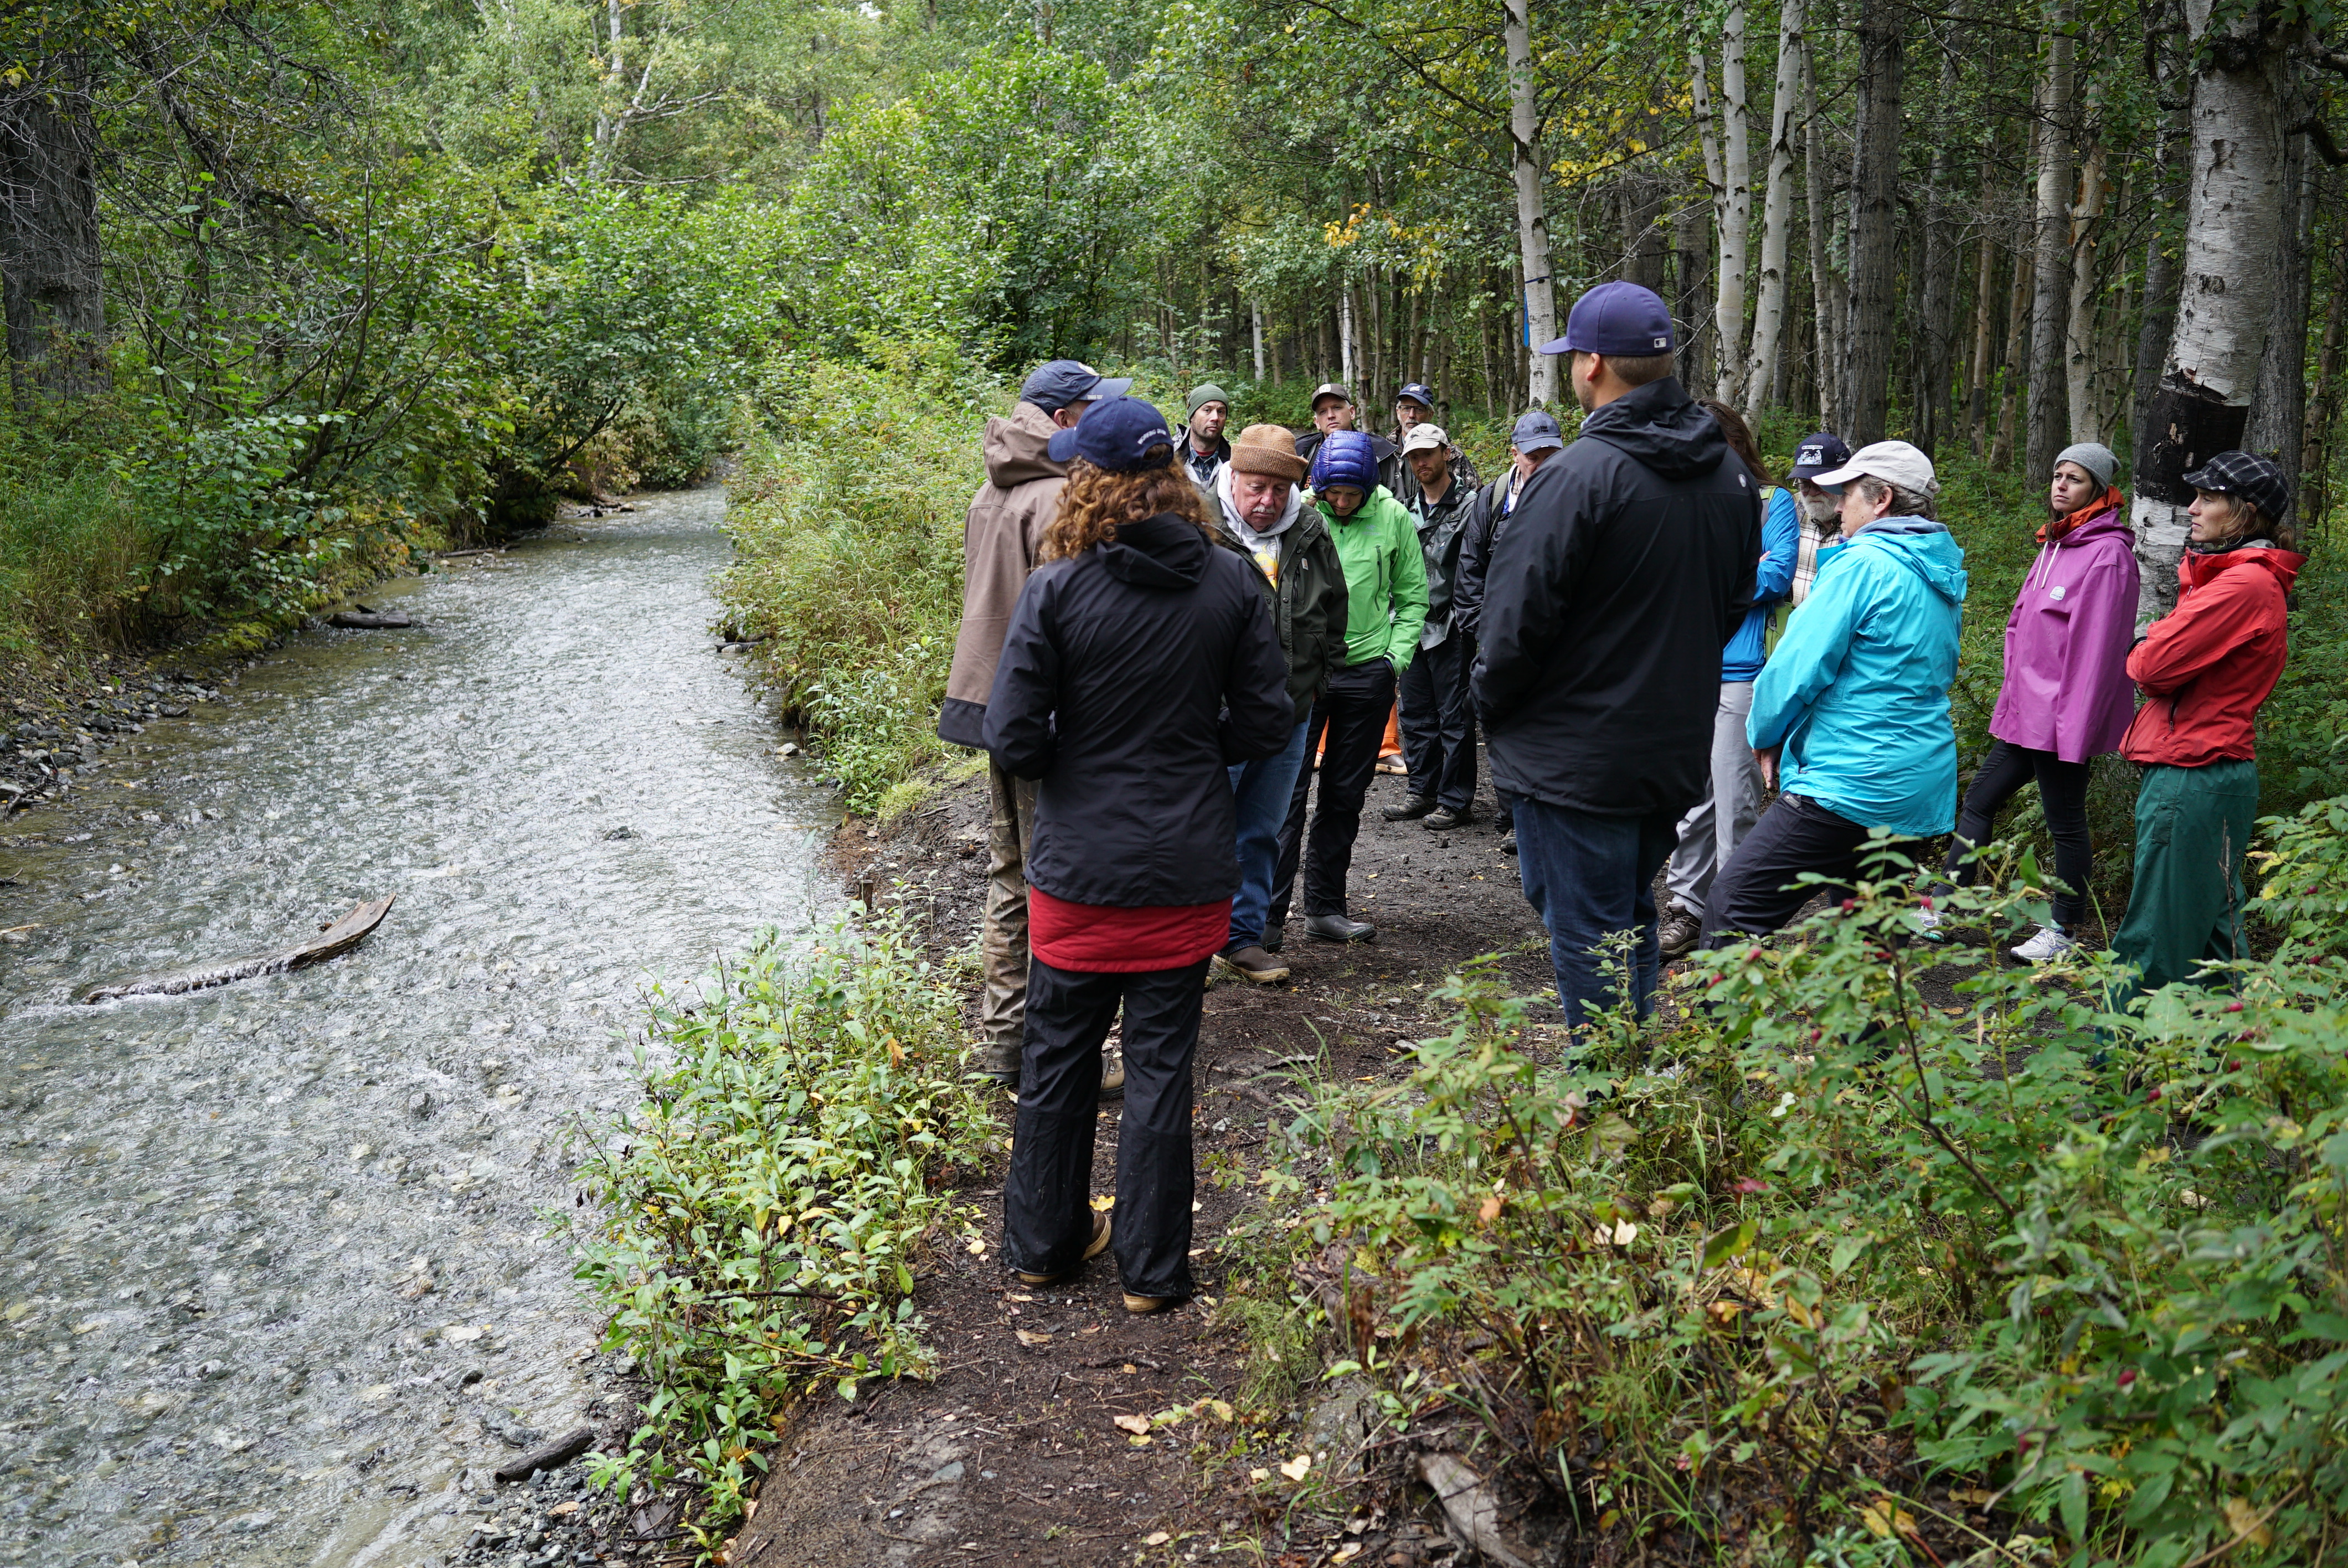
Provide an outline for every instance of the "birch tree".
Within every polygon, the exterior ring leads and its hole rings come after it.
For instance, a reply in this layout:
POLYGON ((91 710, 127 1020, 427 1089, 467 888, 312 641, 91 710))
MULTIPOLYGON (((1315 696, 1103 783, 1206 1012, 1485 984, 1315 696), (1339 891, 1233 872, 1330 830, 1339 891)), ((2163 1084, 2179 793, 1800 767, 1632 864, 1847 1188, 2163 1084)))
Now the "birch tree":
POLYGON ((1745 400, 1744 323, 1751 216, 1750 109, 1746 76, 1746 17, 1742 0, 1732 0, 1723 36, 1722 85, 1718 138, 1715 141, 1707 71, 1700 43, 1692 51, 1694 99, 1699 120, 1718 234, 1718 278, 1714 312, 1718 365, 1715 396, 1734 406, 1745 400))
POLYGON ((1763 227, 1756 282, 1751 356, 1745 384, 1747 403, 1756 409, 1771 405, 1785 395, 1776 382, 1786 312, 1796 112, 1798 104, 1805 23, 1804 0, 1785 0, 1781 7, 1765 191, 1763 227))
POLYGON ((2034 206, 2034 292, 2030 335, 2024 468, 2034 479, 2042 480, 2050 473, 2055 453, 2064 446, 2068 406, 2065 356, 2072 292, 2070 215, 2073 179, 2072 82, 2075 53, 2075 0, 2056 0, 2049 15, 2044 72, 2039 93, 2041 128, 2034 206))
MULTIPOLYGON (((1542 165, 1539 150, 1540 116, 1531 48, 1529 0, 1508 0, 1504 36, 1509 109, 1509 136, 1528 333, 1534 351, 1556 336, 1548 220, 1542 183, 1542 165)), ((1550 405, 1557 401, 1559 384, 1555 357, 1534 352, 1530 367, 1530 398, 1536 404, 1550 405)))
POLYGON ((2147 439, 2137 451, 2133 520, 2141 570, 2140 626, 2166 613, 2177 600, 2177 569, 2191 523, 2186 509, 2193 493, 2181 476, 2241 439, 2265 344, 2276 275, 2271 254, 2282 191, 2284 131, 2281 110, 2286 61, 2281 24, 2275 17, 2220 8, 2215 0, 2186 0, 2193 57, 2190 165, 2178 303, 2166 367, 2146 419, 2147 439))

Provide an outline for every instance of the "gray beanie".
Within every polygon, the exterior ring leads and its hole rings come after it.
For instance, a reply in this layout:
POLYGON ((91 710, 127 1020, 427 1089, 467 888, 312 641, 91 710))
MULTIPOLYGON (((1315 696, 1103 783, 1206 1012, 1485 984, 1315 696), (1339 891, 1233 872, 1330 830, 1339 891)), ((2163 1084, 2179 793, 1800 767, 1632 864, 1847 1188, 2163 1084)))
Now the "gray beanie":
POLYGON ((2072 445, 2058 454, 2054 465, 2057 468, 2065 462, 2074 463, 2089 473, 2105 487, 2110 487, 2117 471, 2118 458, 2109 448, 2100 443, 2084 442, 2072 445))

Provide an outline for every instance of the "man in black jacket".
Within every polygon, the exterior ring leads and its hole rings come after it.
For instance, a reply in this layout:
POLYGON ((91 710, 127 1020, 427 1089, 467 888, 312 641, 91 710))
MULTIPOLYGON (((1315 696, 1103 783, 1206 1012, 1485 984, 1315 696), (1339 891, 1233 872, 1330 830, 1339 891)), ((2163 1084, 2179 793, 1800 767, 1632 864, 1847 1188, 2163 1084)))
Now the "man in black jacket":
POLYGON ((1570 354, 1572 389, 1587 413, 1576 443, 1528 477, 1486 572, 1474 689, 1498 787, 1512 801, 1526 897, 1543 917, 1569 1027, 1619 1001, 1600 977, 1600 943, 1612 932, 1635 931, 1632 999, 1642 1017, 1649 1009, 1659 961, 1653 881, 1674 842, 1676 820, 1704 791, 1721 653, 1747 606, 1762 545, 1759 487, 1672 373, 1675 332, 1662 300, 1643 286, 1615 282, 1594 289, 1573 306, 1565 335, 1540 351, 1570 354))
POLYGON ((1119 1130, 1114 1245, 1129 1312, 1153 1312, 1190 1294, 1192 1071, 1208 959, 1224 945, 1239 872, 1230 764, 1282 753, 1295 730, 1288 670, 1252 565, 1212 542, 1198 489, 1175 467, 1174 439, 1162 416, 1138 398, 1096 402, 1077 425, 1053 437, 1049 455, 1073 466, 1040 565, 1025 582, 1005 634, 985 715, 984 740, 996 766, 1041 783, 1027 862, 1031 955, 1016 1131, 1004 1194, 1004 1258, 1029 1283, 1053 1283, 1110 1244, 1111 1225, 1088 1204, 1102 1040, 1123 1004, 1127 1105, 1119 1130))
MULTIPOLYGON (((1477 635, 1492 545, 1508 520, 1525 480, 1565 446, 1556 418, 1538 408, 1520 416, 1512 430, 1509 468, 1476 494, 1462 540, 1453 594, 1451 625, 1471 646, 1477 635)), ((1501 835, 1498 849, 1513 855, 1517 845, 1509 797, 1505 791, 1495 791, 1498 801, 1496 824, 1501 835)), ((1466 661, 1472 672, 1472 655, 1466 661)))

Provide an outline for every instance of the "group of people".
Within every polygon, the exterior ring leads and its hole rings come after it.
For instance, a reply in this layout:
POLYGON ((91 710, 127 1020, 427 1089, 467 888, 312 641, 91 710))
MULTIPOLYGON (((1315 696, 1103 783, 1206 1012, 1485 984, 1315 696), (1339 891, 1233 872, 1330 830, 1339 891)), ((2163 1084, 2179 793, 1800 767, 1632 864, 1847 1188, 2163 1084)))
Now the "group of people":
POLYGON ((1189 1294, 1191 1066, 1210 966, 1254 984, 1283 980, 1285 922, 1301 869, 1306 935, 1347 943, 1376 935, 1347 910, 1346 878, 1386 722, 1399 694, 1410 790, 1386 817, 1445 830, 1473 818, 1479 728, 1528 900, 1541 917, 1569 1027, 1626 1000, 1644 1017, 1664 958, 1778 930, 1819 892, 1863 876, 1869 857, 1952 834, 1939 877, 1964 885, 2003 804, 2034 781, 2056 848, 2050 921, 2014 950, 2026 962, 2055 961, 2082 941, 2093 849, 2084 804, 2089 761, 2114 749, 2142 766, 2135 893, 2111 942, 2150 988, 2240 953, 2240 876, 2257 798, 2252 719, 2283 667, 2285 596, 2302 558, 2288 548, 2289 481, 2271 460, 2229 451, 2192 472, 2194 528, 2177 610, 2137 635, 2137 568, 2112 452, 2085 442, 2056 462, 2039 552, 2009 617, 1993 747, 1962 800, 1950 704, 1967 581, 1962 551, 1933 513, 1939 487, 1930 457, 1909 443, 1806 438, 1779 486, 1734 408, 1690 396, 1674 374, 1676 329, 1654 292, 1620 282, 1585 293, 1544 354, 1564 355, 1582 421, 1573 442, 1540 409, 1516 422, 1507 472, 1485 485, 1438 424, 1431 389, 1404 386, 1391 439, 1361 431, 1346 388, 1318 387, 1310 433, 1259 423, 1227 437, 1231 398, 1211 384, 1192 390, 1179 433, 1127 382, 1069 360, 1041 365, 984 436, 988 476, 967 521, 965 610, 939 733, 989 754, 992 811, 981 1067, 1018 1094, 1004 1247, 1023 1280, 1046 1285, 1112 1247, 1130 1311, 1157 1311, 1189 1294), (1123 1093, 1115 1204, 1097 1213, 1088 1188, 1098 1098, 1123 1093), (1601 944, 1634 933, 1627 999, 1604 968, 1601 944), (1102 1049, 1122 1009, 1122 1060, 1102 1049))

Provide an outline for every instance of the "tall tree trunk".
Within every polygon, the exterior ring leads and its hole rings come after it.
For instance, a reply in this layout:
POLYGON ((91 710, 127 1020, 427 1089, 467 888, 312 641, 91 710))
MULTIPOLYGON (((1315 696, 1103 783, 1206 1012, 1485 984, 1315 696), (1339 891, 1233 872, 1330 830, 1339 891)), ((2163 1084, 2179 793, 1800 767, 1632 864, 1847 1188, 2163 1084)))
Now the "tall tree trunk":
POLYGON ((1702 320, 1714 305, 1709 272, 1712 251, 1707 204, 1691 201, 1684 205, 1673 220, 1676 281, 1673 315, 1685 329, 1678 371, 1684 385, 1698 395, 1715 386, 1713 351, 1718 346, 1713 337, 1701 330, 1702 320))
POLYGON ((1251 316, 1253 377, 1260 385, 1265 381, 1267 370, 1263 310, 1260 300, 1251 300, 1249 308, 1251 316))
POLYGON ((1794 160, 1794 140, 1804 25, 1804 0, 1782 0, 1764 201, 1763 234, 1757 272, 1752 346, 1746 376, 1746 400, 1756 411, 1783 400, 1786 389, 1777 377, 1787 305, 1790 211, 1794 160))
MULTIPOLYGON (((1716 355, 1715 396, 1734 406, 1746 400, 1745 315, 1751 219, 1750 108, 1746 80, 1746 11, 1742 0, 1730 0, 1723 38, 1720 180, 1715 185, 1714 201, 1719 247, 1717 292, 1714 313, 1716 355)), ((1697 56, 1698 89, 1704 86, 1701 54, 1697 56)))
POLYGON ((1894 0, 1864 0, 1858 29, 1860 52, 1850 212, 1851 257, 1845 374, 1849 403, 1847 439, 1855 446, 1882 440, 1888 425, 1890 381, 1896 325, 1898 215, 1905 10, 1894 0))
POLYGON ((1842 354, 1842 311, 1846 297, 1840 277, 1833 266, 1828 232, 1831 197, 1825 181, 1819 150, 1815 69, 1809 43, 1806 35, 1801 54, 1804 190, 1816 346, 1813 370, 1817 381, 1819 422, 1823 430, 1840 431, 1846 412, 1838 393, 1842 354))
MULTIPOLYGON (((1990 374, 1994 346, 1996 262, 1998 248, 1993 226, 1985 220, 1980 226, 1976 268, 1976 291, 1971 372, 1968 388, 1967 418, 1972 451, 1976 459, 1984 456, 1988 440, 1990 374)), ((1985 208, 1994 189, 1996 169, 1993 149, 1985 147, 1977 190, 1985 208)))
MULTIPOLYGON (((2190 146, 2190 102, 2180 102, 2175 109, 2163 112, 2155 128, 2153 195, 2149 205, 2157 216, 2147 241, 2141 319, 2137 337, 2129 415, 2133 436, 2132 452, 2141 455, 2152 440, 2147 420, 2167 356, 2176 313, 2180 233, 2175 219, 2186 198, 2177 177, 2191 161, 2177 155, 2190 146)), ((2175 50, 2161 45, 2182 28, 2172 1, 2145 12, 2146 49, 2155 67, 2155 97, 2181 98, 2175 50)))
POLYGON ((1989 458, 1993 467, 2010 468, 2014 461, 2017 420, 2024 398, 2021 376, 2028 343, 2035 254, 2027 245, 2014 248, 2013 278, 2008 298, 2008 324, 2003 361, 2003 377, 1997 429, 1989 458))
MULTIPOLYGON (((2100 297, 2097 252, 2106 195, 2106 157, 2104 138, 2091 128, 2069 226, 2071 287, 2065 312, 2067 427, 2064 445, 2080 441, 2106 442, 2109 435, 2102 424, 2099 374, 2103 354, 2098 327, 2100 297)), ((2087 94, 2089 120, 2094 118, 2099 94, 2092 82, 2087 94)))
POLYGON ((2215 21, 2217 0, 2186 0, 2194 58, 2191 160, 2178 301, 2168 360, 2147 418, 2150 438, 2137 451, 2134 520, 2141 574, 2140 625, 2166 613, 2175 604, 2177 567, 2190 526, 2186 508, 2193 495, 2180 477, 2210 456, 2240 445, 2265 344, 2275 282, 2271 250, 2279 219, 2284 159, 2281 97, 2287 63, 2282 35, 2260 32, 2257 13, 2215 21))
POLYGON ((2304 443, 2306 405, 2306 359, 2316 186, 2304 135, 2290 135, 2286 141, 2281 186, 2291 205, 2288 220, 2276 226, 2273 259, 2274 286, 2266 343, 2244 436, 2245 449, 2274 456, 2292 477, 2294 492, 2304 483, 2297 468, 2304 443))
MULTIPOLYGON (((1548 227, 1539 143, 1540 124, 1529 37, 1529 0, 1508 0, 1504 34, 1510 110, 1510 145, 1528 334, 1535 350, 1556 335, 1548 227)), ((1554 357, 1535 353, 1530 368, 1531 401, 1546 405, 1557 402, 1558 382, 1554 357)))
POLYGON ((75 399, 102 389, 108 384, 98 205, 95 174, 96 136, 80 61, 75 59, 47 80, 7 88, 0 103, 0 300, 4 302, 12 393, 20 408, 43 398, 75 399))
POLYGON ((2072 291, 2069 205, 2073 190, 2073 90, 2076 0, 2054 0, 2049 13, 2044 72, 2037 98, 2041 126, 2035 202, 2034 285, 2028 369, 2025 474, 2034 483, 2046 480, 2055 455, 2066 443, 2068 404, 2065 358, 2072 291))
POLYGON ((1939 90, 1933 108, 1934 128, 1924 212, 1923 275, 1917 329, 1921 340, 1918 352, 1919 384, 1913 418, 1918 446, 1937 456, 1941 442, 1949 436, 1949 408, 1957 261, 1949 202, 1948 145, 1956 92, 1956 57, 1953 49, 1942 47, 1939 90))
MULTIPOLYGON (((2336 237, 2327 260, 2326 319, 2318 355, 2312 403, 2305 429, 2301 465, 2306 486, 2297 508, 2303 541, 2311 535, 2319 539, 2327 532, 2332 493, 2331 476, 2340 410, 2343 343, 2348 343, 2348 233, 2336 237)), ((2322 205, 2324 171, 2318 169, 2318 205, 2322 205)))

